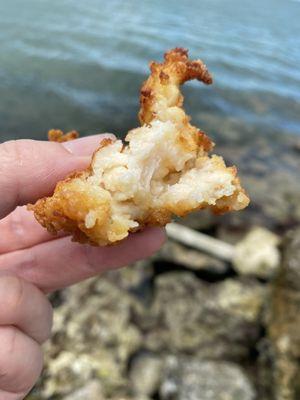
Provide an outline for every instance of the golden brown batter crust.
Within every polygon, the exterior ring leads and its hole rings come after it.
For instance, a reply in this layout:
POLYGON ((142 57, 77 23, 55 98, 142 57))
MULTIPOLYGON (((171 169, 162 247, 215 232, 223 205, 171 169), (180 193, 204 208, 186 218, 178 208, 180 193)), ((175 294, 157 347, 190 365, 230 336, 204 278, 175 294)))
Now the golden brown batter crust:
MULTIPOLYGON (((242 209, 248 205, 249 200, 239 181, 235 167, 227 167, 220 156, 207 154, 215 146, 205 133, 190 124, 190 119, 183 110, 183 97, 178 87, 189 79, 196 79, 207 84, 212 83, 212 77, 201 60, 192 61, 188 59, 187 50, 177 48, 167 52, 163 63, 152 62, 150 66, 151 74, 142 86, 140 99, 141 107, 139 114, 141 127, 131 130, 126 137, 126 146, 120 140, 104 139, 93 155, 91 164, 85 171, 76 172, 57 184, 53 196, 41 199, 29 207, 34 213, 37 220, 52 233, 63 230, 73 235, 75 241, 97 245, 114 244, 128 236, 129 232, 137 231, 145 226, 164 226, 170 221, 173 215, 183 216, 192 211, 209 207, 215 214, 242 209)), ((61 142, 78 136, 76 131, 64 135, 61 131, 53 130, 49 132, 49 139, 61 142)))

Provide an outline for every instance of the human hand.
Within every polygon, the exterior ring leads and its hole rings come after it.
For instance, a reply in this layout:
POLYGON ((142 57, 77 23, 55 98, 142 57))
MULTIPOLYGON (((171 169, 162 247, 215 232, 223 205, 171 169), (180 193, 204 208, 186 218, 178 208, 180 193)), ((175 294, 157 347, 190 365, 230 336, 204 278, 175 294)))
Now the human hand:
POLYGON ((0 400, 18 400, 23 399, 36 381, 42 370, 43 358, 41 344, 49 338, 52 322, 52 307, 46 296, 36 287, 32 284, 22 279, 15 276, 1 276, 0 277, 0 400))
POLYGON ((91 154, 105 135, 98 135, 60 144, 58 143, 27 140, 12 141, 0 144, 0 220, 0 276, 0 400, 12 400, 21 399, 30 388, 39 374, 41 366, 41 351, 38 344, 49 335, 51 321, 51 313, 47 311, 50 307, 44 294, 72 284, 110 269, 116 268, 149 256, 159 248, 164 240, 163 230, 156 228, 147 229, 142 232, 133 234, 116 246, 98 248, 71 242, 69 237, 63 235, 56 237, 51 236, 35 220, 32 214, 22 206, 39 198, 51 194, 57 181, 62 179, 71 171, 85 168, 90 162, 91 154), (42 339, 33 335, 31 329, 43 333, 42 339), (15 275, 21 279, 1 277, 3 274, 15 275), (20 286, 24 292, 19 294, 20 286), (5 303, 1 301, 8 298, 5 303), (29 374, 30 367, 33 372, 29 374), (26 305, 21 305, 21 300, 26 305))

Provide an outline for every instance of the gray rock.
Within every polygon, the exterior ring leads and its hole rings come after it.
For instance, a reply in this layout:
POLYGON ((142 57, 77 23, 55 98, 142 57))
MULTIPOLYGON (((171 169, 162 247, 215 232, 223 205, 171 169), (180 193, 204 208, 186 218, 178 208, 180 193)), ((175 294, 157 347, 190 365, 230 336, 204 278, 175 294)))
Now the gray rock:
POLYGON ((147 395, 151 396, 158 390, 161 379, 163 368, 163 360, 159 356, 152 354, 148 353, 144 353, 137 356, 133 361, 129 376, 131 382, 131 386, 133 390, 136 395, 147 395))
POLYGON ((202 211, 194 212, 182 218, 175 218, 175 221, 180 222, 180 223, 193 229, 201 230, 209 228, 216 224, 216 219, 215 217, 210 211, 206 210, 200 210, 202 211))
MULTIPOLYGON (((279 135, 275 137, 266 135, 261 135, 254 137, 255 133, 249 133, 249 141, 245 140, 241 141, 231 142, 229 147, 228 142, 223 145, 218 140, 218 150, 230 164, 237 165, 242 182, 250 197, 251 201, 250 206, 240 213, 231 213, 218 219, 218 225, 227 226, 228 238, 231 233, 239 230, 245 233, 252 226, 261 225, 273 230, 279 227, 283 230, 300 221, 300 186, 295 183, 299 181, 300 159, 296 151, 293 151, 295 140, 292 136, 279 135)), ((222 135, 227 135, 222 128, 222 135)), ((225 241, 229 241, 226 237, 222 237, 225 241)))
POLYGON ((280 241, 279 237, 268 230, 260 227, 255 227, 247 234, 245 238, 236 245, 233 264, 239 274, 256 276, 262 278, 272 278, 277 273, 280 262, 280 255, 277 245, 278 247, 280 241))
POLYGON ((284 283, 285 287, 293 290, 300 291, 300 227, 291 231, 286 235, 284 242, 284 257, 283 270, 282 274, 284 275, 284 283))
POLYGON ((130 292, 134 292, 139 290, 141 286, 143 286, 145 282, 151 278, 153 274, 152 259, 138 261, 131 265, 120 269, 109 271, 105 273, 105 278, 114 284, 122 289, 130 292))
POLYGON ((256 396, 253 386, 241 368, 237 365, 232 363, 226 362, 190 359, 183 359, 171 357, 168 361, 166 376, 160 388, 160 393, 162 400, 254 400, 256 396))
POLYGON ((181 351, 192 351, 206 357, 227 357, 233 359, 247 355, 248 349, 258 338, 261 312, 267 293, 266 287, 253 280, 244 281, 228 279, 219 283, 209 284, 199 281, 192 273, 165 273, 156 279, 155 286, 154 300, 151 308, 145 317, 152 317, 152 325, 145 334, 144 345, 149 349, 155 351, 167 350, 172 352, 181 351))
POLYGON ((300 229, 298 228, 287 235, 284 245, 283 263, 278 278, 273 284, 271 310, 268 326, 268 335, 270 340, 272 355, 274 360, 272 365, 273 373, 274 398, 277 400, 295 400, 299 398, 299 385, 300 367, 299 363, 300 355, 300 274, 300 229))
POLYGON ((117 287, 106 279, 102 278, 88 280, 65 290, 65 296, 69 300, 57 308, 54 317, 53 337, 52 342, 46 345, 46 364, 42 392, 45 399, 52 396, 65 395, 85 385, 92 379, 97 378, 102 387, 104 396, 115 394, 126 390, 128 383, 126 377, 126 370, 129 357, 139 349, 141 342, 141 334, 137 328, 131 321, 131 309, 137 301, 126 292, 117 287))

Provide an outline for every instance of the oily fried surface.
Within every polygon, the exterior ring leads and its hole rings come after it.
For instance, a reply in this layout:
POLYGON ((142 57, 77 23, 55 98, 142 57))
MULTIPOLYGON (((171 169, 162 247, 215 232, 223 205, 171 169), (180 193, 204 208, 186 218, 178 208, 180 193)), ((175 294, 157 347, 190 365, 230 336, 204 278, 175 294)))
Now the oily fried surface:
POLYGON ((48 132, 48 141, 61 142, 59 143, 73 140, 79 137, 79 133, 77 131, 73 130, 64 134, 61 130, 53 129, 48 132))
POLYGON ((151 62, 150 67, 151 73, 148 79, 143 84, 141 89, 139 119, 141 124, 149 124, 154 120, 158 120, 165 121, 169 120, 176 121, 177 125, 182 124, 184 131, 181 136, 182 143, 191 146, 202 146, 205 151, 211 151, 213 144, 210 139, 200 130, 189 123, 190 118, 186 114, 182 107, 183 105, 183 96, 179 89, 180 85, 192 79, 196 79, 206 84, 212 84, 212 78, 205 64, 200 60, 196 60, 192 61, 188 59, 188 51, 181 48, 175 48, 165 54, 165 59, 163 63, 151 62))
MULTIPOLYGON (((212 78, 205 64, 200 60, 196 60, 192 61, 188 59, 188 51, 181 48, 175 48, 165 54, 165 60, 163 63, 151 62, 150 65, 151 75, 144 83, 141 89, 139 118, 141 124, 149 123, 156 118, 168 118, 169 114, 165 115, 168 110, 172 112, 172 107, 182 107, 183 103, 183 97, 179 90, 179 86, 190 80, 196 79, 206 84, 212 84, 212 78)), ((182 119, 187 117, 182 109, 182 119)))
MULTIPOLYGON (((200 60, 192 61, 188 59, 187 50, 176 48, 166 53, 164 63, 150 63, 151 74, 142 86, 140 99, 141 105, 139 116, 141 127, 131 130, 126 137, 126 146, 119 140, 105 139, 93 155, 91 164, 87 170, 75 173, 57 184, 53 196, 38 200, 36 204, 28 207, 33 211, 38 221, 52 233, 62 230, 71 233, 75 241, 86 242, 95 245, 113 244, 125 238, 129 232, 138 230, 147 225, 163 226, 170 221, 173 215, 183 216, 192 211, 208 208, 217 213, 243 209, 250 202, 240 184, 235 167, 226 167, 222 157, 208 154, 214 144, 202 131, 190 124, 190 119, 183 110, 183 97, 178 87, 187 80, 196 79, 207 84, 212 83, 212 79, 205 65, 200 60)), ((73 133, 65 135, 60 131, 53 131, 50 135, 51 139, 61 141, 71 138, 73 133)))

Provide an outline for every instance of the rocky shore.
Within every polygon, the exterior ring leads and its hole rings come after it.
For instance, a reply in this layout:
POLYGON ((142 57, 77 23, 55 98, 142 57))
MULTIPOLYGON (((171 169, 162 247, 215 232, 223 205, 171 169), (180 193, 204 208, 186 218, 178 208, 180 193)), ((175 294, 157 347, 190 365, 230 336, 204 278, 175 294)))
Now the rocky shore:
POLYGON ((52 340, 45 347, 45 369, 39 382, 28 396, 26 400, 75 400, 79 399, 92 400, 112 399, 121 400, 295 400, 300 398, 300 187, 299 183, 300 163, 300 139, 287 136, 283 139, 254 135, 243 143, 236 137, 233 122, 226 129, 231 136, 230 145, 218 144, 218 151, 231 163, 237 164, 252 201, 248 209, 243 212, 219 217, 204 213, 195 214, 180 222, 192 228, 238 246, 240 253, 235 262, 227 262, 185 246, 177 241, 169 240, 161 251, 152 258, 63 290, 51 296, 55 310, 52 340))

